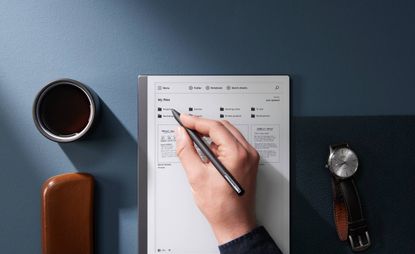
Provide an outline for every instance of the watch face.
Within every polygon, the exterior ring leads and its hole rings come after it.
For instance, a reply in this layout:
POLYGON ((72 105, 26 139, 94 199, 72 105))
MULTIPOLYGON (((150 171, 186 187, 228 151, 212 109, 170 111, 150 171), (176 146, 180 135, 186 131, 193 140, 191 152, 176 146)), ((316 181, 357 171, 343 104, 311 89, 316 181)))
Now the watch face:
POLYGON ((347 148, 338 148, 340 149, 335 149, 330 155, 329 159, 329 163, 328 163, 330 171, 337 176, 341 178, 346 178, 350 177, 357 171, 358 165, 358 159, 356 155, 351 149, 347 148))

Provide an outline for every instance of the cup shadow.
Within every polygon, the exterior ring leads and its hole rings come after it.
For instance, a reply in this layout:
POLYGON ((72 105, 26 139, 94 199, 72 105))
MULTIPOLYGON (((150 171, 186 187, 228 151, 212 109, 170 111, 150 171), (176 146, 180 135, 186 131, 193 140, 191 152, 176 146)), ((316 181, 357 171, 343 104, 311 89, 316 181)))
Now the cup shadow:
MULTIPOLYGON (((3 96, 7 94, 0 91, 0 131, 1 135, 0 140, 0 198, 1 202, 0 209, 0 239, 1 253, 29 253, 33 252, 37 253, 41 253, 41 242, 39 236, 41 229, 41 224, 40 220, 41 216, 40 187, 47 173, 47 169, 41 167, 36 162, 30 152, 30 147, 25 146, 25 143, 20 140, 19 134, 19 130, 16 131, 16 126, 23 123, 12 121, 6 112, 10 109, 10 105, 3 96), (23 238, 25 238, 23 243, 16 240, 23 238)), ((0 87, 4 85, 4 82, 0 82, 0 87)))
POLYGON ((95 253, 118 253, 120 249, 119 243, 120 235, 119 215, 121 209, 135 207, 137 206, 137 192, 136 187, 137 171, 137 142, 130 134, 105 103, 101 100, 101 106, 99 119, 88 136, 81 140, 70 143, 59 143, 61 148, 79 172, 85 172, 94 176, 95 180, 95 201, 94 208, 95 219, 94 223, 95 227, 95 253))

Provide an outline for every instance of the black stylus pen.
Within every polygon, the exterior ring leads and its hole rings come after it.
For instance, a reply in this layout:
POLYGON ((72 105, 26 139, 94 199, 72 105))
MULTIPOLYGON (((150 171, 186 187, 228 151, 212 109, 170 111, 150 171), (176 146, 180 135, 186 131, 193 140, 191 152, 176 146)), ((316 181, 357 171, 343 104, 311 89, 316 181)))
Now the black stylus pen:
POLYGON ((174 117, 181 126, 186 130, 190 137, 203 153, 211 162, 236 193, 240 196, 244 194, 245 191, 237 181, 213 153, 207 145, 199 136, 197 132, 188 128, 184 127, 180 119, 180 113, 174 109, 172 109, 172 113, 174 117))

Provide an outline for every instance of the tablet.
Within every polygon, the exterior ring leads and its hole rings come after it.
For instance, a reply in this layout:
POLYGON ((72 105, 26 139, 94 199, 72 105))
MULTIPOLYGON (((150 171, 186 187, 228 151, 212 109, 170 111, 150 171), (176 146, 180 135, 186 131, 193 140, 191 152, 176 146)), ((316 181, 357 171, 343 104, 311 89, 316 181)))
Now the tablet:
POLYGON ((261 156, 257 181, 256 215, 259 225, 264 225, 284 253, 289 253, 289 134, 290 111, 289 104, 289 77, 284 75, 239 76, 164 76, 140 75, 138 84, 139 160, 138 166, 139 204, 139 253, 160 254, 219 254, 218 244, 207 221, 194 203, 189 184, 181 164, 176 155, 174 132, 178 124, 171 114, 171 108, 176 109, 180 112, 213 119, 226 119, 236 126, 252 146, 256 148, 261 156))

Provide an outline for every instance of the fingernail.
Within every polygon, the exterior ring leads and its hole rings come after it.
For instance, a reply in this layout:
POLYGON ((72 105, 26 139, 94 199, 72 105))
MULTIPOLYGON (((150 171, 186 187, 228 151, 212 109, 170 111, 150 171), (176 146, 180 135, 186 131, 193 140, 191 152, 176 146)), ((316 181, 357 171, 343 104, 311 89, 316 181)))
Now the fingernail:
POLYGON ((178 126, 175 131, 175 134, 176 144, 179 144, 181 142, 182 138, 182 128, 179 126, 178 126))

